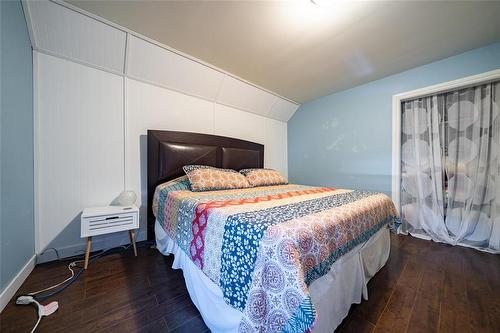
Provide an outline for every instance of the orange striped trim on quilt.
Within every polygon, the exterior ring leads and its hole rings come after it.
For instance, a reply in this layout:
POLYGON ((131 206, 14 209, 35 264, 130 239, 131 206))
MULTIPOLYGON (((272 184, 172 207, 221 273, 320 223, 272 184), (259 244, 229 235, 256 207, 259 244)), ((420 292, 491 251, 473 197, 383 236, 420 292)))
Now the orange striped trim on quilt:
POLYGON ((193 261, 198 268, 203 269, 204 262, 203 258, 205 241, 204 238, 203 233, 206 228, 210 209, 248 204, 264 202, 289 198, 305 195, 335 191, 335 188, 321 187, 323 188, 317 188, 298 191, 293 191, 282 193, 268 195, 260 197, 215 201, 200 203, 196 206, 194 218, 192 224, 192 230, 193 238, 190 245, 190 254, 193 261))

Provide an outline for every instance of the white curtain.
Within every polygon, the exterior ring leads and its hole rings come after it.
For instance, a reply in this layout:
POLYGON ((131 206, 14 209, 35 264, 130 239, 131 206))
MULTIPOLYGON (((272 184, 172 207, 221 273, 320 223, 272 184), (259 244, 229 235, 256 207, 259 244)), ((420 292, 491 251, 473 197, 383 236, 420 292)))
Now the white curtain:
POLYGON ((500 98, 500 81, 479 86, 404 102, 402 117, 402 145, 401 150, 402 162, 401 213, 403 220, 402 231, 455 245, 458 244, 500 254, 500 98))

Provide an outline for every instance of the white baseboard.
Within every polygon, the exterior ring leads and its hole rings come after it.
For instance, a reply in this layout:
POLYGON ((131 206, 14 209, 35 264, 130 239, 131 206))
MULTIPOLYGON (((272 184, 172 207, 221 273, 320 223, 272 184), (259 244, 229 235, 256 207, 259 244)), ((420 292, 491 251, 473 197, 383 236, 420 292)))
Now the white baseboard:
POLYGON ((30 259, 18 273, 1 293, 0 296, 0 312, 3 310, 10 300, 16 293, 26 279, 35 267, 36 259, 36 255, 33 255, 30 259))

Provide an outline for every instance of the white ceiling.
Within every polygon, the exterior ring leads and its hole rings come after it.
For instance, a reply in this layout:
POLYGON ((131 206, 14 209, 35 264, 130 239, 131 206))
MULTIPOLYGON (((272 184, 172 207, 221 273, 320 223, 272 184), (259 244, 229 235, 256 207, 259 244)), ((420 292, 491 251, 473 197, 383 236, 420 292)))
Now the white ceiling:
POLYGON ((309 0, 279 1, 175 1, 69 0, 74 5, 204 61, 299 103, 351 87, 500 40, 500 1, 491 2, 469 1, 452 2, 412 1, 357 1, 323 0, 324 5, 315 5, 309 0))

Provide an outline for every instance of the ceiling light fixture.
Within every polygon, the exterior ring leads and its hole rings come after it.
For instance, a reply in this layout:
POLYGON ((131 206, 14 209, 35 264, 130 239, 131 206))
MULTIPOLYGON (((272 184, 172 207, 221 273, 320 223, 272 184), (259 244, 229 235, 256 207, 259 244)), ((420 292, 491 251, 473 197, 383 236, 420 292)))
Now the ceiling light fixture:
POLYGON ((340 2, 336 0, 309 0, 314 4, 320 6, 327 6, 331 5, 335 2, 340 2))
MULTIPOLYGON (((319 5, 311 0, 295 0, 288 2, 283 2, 286 4, 284 13, 286 13, 289 21, 294 25, 298 27, 303 28, 306 26, 310 27, 314 26, 317 27, 322 25, 328 22, 328 11, 323 10, 323 7, 319 5)), ((313 0, 318 1, 320 0, 313 0)))
POLYGON ((299 29, 310 28, 315 28, 311 31, 317 32, 326 29, 333 29, 333 26, 339 26, 353 11, 353 9, 360 7, 357 2, 352 2, 345 0, 291 0, 282 3, 286 4, 283 11, 286 20, 290 22, 287 26, 289 30, 291 26, 299 29))

